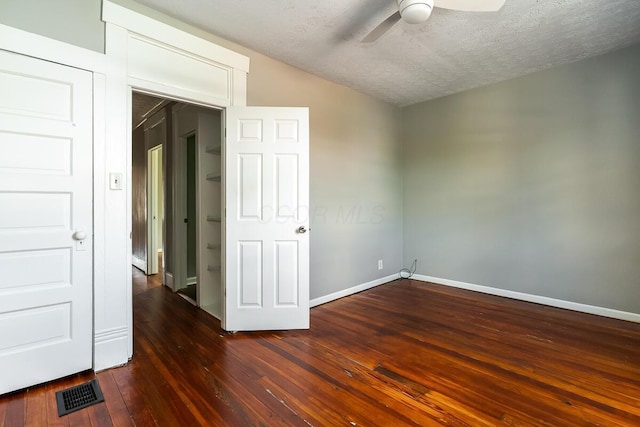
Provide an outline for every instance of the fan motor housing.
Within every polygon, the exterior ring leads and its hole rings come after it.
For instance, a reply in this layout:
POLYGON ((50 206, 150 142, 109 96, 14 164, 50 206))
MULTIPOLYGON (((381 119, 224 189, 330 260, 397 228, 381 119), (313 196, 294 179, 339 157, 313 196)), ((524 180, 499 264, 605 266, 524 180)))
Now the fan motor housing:
POLYGON ((425 22, 429 17, 433 8, 433 0, 397 0, 399 12, 403 21, 411 24, 415 24, 425 22))

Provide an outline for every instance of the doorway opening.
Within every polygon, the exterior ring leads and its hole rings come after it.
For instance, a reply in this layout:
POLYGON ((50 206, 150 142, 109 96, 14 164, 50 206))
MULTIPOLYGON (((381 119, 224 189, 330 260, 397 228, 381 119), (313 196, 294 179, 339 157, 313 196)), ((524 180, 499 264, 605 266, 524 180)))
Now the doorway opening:
POLYGON ((166 286, 194 305, 221 319, 222 291, 221 265, 222 261, 222 163, 221 159, 222 127, 222 111, 132 91, 132 238, 133 264, 139 271, 134 271, 134 277, 142 272, 150 278, 157 275, 154 281, 166 286))

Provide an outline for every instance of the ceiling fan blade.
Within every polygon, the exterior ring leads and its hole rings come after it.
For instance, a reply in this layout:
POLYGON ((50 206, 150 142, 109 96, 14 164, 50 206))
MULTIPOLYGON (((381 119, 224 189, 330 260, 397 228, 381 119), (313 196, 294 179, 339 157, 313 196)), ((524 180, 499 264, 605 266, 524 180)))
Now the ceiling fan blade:
POLYGON ((494 12, 500 10, 507 0, 434 0, 434 7, 459 11, 478 12, 494 12))
POLYGON ((366 36, 361 41, 365 43, 369 43, 377 40, 378 39, 395 25, 401 18, 400 12, 398 11, 387 18, 383 21, 366 36))

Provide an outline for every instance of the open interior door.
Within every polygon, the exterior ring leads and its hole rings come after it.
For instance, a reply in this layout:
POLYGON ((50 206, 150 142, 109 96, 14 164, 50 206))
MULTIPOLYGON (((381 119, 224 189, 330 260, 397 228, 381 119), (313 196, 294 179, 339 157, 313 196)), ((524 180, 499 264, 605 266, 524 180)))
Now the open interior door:
POLYGON ((92 75, 87 72, 0 50, 0 394, 66 376, 92 367, 93 304, 92 297, 92 212, 92 75))
POLYGON ((309 197, 309 117, 308 108, 270 107, 231 107, 226 109, 226 143, 224 147, 225 171, 225 193, 226 215, 224 219, 225 243, 225 299, 222 327, 228 331, 260 330, 304 329, 309 327, 309 197))

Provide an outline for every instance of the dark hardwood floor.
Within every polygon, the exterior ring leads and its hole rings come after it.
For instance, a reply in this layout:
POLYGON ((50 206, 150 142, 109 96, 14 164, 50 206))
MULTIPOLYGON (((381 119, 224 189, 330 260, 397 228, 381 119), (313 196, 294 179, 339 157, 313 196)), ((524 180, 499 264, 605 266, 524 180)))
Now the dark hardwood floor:
POLYGON ((134 357, 128 365, 95 374, 105 395, 105 402, 58 419, 56 414, 54 392, 95 377, 89 372, 0 398, 0 426, 246 426, 400 426, 404 425, 499 426, 640 426, 640 325, 430 284, 401 280, 315 308, 311 312, 311 330, 305 331, 225 334, 218 321, 138 272, 134 278, 134 357))

